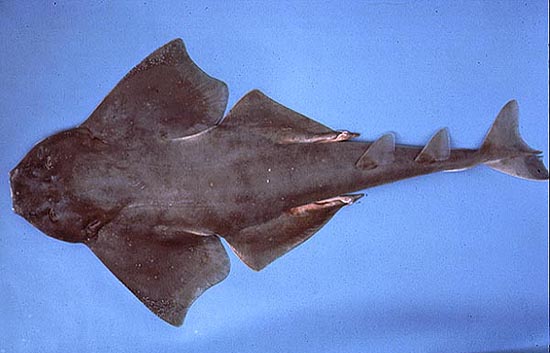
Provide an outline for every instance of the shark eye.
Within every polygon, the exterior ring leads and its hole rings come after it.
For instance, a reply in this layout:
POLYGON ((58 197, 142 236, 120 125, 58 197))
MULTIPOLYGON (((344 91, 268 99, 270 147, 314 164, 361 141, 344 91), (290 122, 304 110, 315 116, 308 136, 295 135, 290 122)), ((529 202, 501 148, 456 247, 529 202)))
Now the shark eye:
POLYGON ((49 170, 53 169, 54 165, 53 163, 53 159, 52 157, 48 155, 44 164, 44 165, 47 170, 49 170))
POLYGON ((60 220, 58 215, 53 208, 49 208, 48 212, 48 216, 51 222, 55 223, 60 220))

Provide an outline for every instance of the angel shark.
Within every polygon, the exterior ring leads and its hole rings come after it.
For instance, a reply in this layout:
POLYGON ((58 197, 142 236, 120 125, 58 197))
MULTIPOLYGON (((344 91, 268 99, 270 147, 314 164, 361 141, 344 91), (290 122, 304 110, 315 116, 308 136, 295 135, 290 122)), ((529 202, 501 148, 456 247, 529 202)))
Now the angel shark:
POLYGON ((440 171, 467 169, 482 164, 516 177, 535 180, 548 180, 548 172, 539 157, 540 152, 529 147, 518 133, 518 104, 512 100, 503 107, 479 149, 450 149, 448 130, 442 129, 423 147, 396 144, 393 135, 387 134, 372 142, 353 141, 357 133, 333 130, 283 106, 257 90, 249 91, 222 120, 228 97, 226 85, 203 72, 189 57, 181 40, 177 38, 155 51, 129 72, 80 126, 54 134, 36 145, 10 173, 13 210, 47 235, 64 241, 84 243, 141 302, 162 319, 173 325, 181 325, 190 305, 207 289, 223 280, 229 273, 229 260, 220 239, 224 239, 243 262, 255 270, 260 270, 312 236, 342 207, 353 203, 363 195, 356 191, 403 179, 440 171))

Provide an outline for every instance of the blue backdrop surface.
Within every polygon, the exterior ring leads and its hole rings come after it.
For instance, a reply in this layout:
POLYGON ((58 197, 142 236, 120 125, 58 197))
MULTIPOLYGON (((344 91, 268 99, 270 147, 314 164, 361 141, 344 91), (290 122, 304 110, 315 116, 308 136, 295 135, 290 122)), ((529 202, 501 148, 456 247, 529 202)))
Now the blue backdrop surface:
POLYGON ((182 37, 193 60, 207 73, 229 84, 229 108, 250 89, 258 88, 282 104, 334 128, 360 132, 369 141, 388 131, 395 131, 398 143, 423 145, 439 127, 449 126, 453 147, 478 147, 499 109, 512 97, 520 101, 520 131, 529 145, 542 150, 548 166, 548 10, 546 1, 399 2, 395 1, 318 2, 120 1, 0 2, 0 232, 0 352, 455 352, 545 351, 548 344, 548 183, 524 181, 481 167, 462 173, 440 173, 370 189, 360 202, 342 210, 312 239, 258 273, 249 270, 226 246, 232 263, 230 277, 201 296, 190 310, 183 327, 174 328, 152 315, 84 246, 65 243, 45 236, 11 211, 8 173, 35 143, 57 131, 79 125, 126 72, 157 47, 174 38, 182 37))

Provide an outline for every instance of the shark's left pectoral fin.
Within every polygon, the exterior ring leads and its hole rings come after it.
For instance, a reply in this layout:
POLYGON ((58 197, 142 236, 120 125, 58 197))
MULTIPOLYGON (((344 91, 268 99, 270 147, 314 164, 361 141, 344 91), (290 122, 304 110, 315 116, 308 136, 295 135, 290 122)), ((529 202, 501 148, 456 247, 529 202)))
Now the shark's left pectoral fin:
POLYGON ((154 217, 138 210, 130 208, 125 210, 98 232, 97 236, 89 240, 86 244, 121 282, 144 304, 159 317, 171 324, 177 326, 181 325, 189 307, 205 290, 225 279, 229 272, 229 260, 218 236, 202 236, 186 232, 178 228, 167 225, 154 224, 150 222, 154 217))
POLYGON ((234 234, 229 234, 224 237, 241 260, 253 269, 259 271, 278 258, 304 242, 314 234, 341 208, 352 203, 364 195, 356 194, 354 195, 344 195, 292 208, 279 216, 267 222, 248 227, 234 234))
POLYGON ((88 119, 81 126, 90 130, 94 136, 108 143, 130 145, 184 137, 197 133, 215 125, 221 119, 227 103, 228 93, 227 86, 222 82, 207 75, 191 60, 180 38, 168 43, 151 54, 135 67, 124 77, 101 103, 88 119))

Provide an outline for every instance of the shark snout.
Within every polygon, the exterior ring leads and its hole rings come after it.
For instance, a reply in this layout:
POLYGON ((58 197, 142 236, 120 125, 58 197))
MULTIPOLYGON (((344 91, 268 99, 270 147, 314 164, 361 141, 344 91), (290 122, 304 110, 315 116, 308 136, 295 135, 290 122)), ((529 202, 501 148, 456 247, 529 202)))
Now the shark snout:
POLYGON ((15 213, 22 215, 23 211, 21 205, 21 201, 23 198, 21 194, 21 186, 20 188, 21 183, 20 170, 17 168, 12 169, 9 174, 10 182, 10 188, 12 203, 12 208, 15 213))
POLYGON ((42 190, 36 188, 36 182, 27 175, 25 175, 24 170, 19 166, 13 169, 9 174, 10 178, 10 188, 12 203, 12 208, 15 213, 29 220, 38 212, 40 208, 37 203, 43 195, 42 190))

